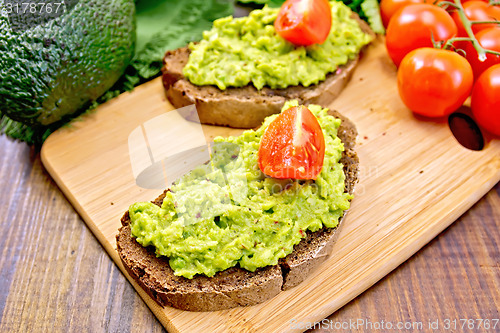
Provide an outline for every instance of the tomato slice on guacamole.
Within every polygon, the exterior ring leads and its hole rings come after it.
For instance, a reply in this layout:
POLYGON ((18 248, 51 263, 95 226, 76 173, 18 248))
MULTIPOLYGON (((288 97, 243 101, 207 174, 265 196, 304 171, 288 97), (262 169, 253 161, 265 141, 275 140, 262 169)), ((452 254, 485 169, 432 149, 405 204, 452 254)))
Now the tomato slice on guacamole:
POLYGON ((332 22, 332 17, 330 5, 328 0, 287 0, 281 7, 274 25, 277 33, 290 42, 296 45, 306 46, 318 43, 319 44, 323 43, 326 39, 330 31, 332 22))
POLYGON ((261 171, 268 176, 281 179, 291 178, 296 179, 316 179, 322 168, 325 152, 325 142, 322 129, 313 113, 306 106, 294 106, 282 112, 269 126, 262 137, 258 154, 258 161, 261 171))

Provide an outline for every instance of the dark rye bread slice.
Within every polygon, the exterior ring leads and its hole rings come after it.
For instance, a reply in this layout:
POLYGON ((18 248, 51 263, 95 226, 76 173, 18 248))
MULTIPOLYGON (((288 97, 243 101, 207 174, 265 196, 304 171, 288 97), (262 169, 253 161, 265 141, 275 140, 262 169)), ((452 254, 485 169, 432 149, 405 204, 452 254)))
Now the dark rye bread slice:
MULTIPOLYGON (((331 229, 325 228, 313 233, 308 232, 303 240, 294 247, 294 251, 286 257, 281 259, 278 265, 265 267, 253 272, 248 271, 238 267, 234 267, 218 273, 212 278, 198 275, 191 279, 175 276, 166 257, 156 257, 154 247, 146 248, 137 243, 131 235, 129 215, 127 211, 121 219, 122 226, 117 236, 117 249, 121 259, 127 271, 151 297, 161 305, 192 311, 212 311, 225 309, 241 306, 255 305, 273 297, 281 291, 296 286, 309 276, 311 272, 327 259, 335 242, 342 219, 339 222, 339 226, 331 229)), ((345 149, 341 159, 346 177, 345 191, 352 194, 357 181, 358 167, 358 159, 354 149, 357 132, 353 124, 346 118, 335 111, 329 111, 330 114, 343 120, 338 132, 339 138, 343 141, 345 149)), ((166 191, 153 202, 160 206, 165 195, 166 191)))
MULTIPOLYGON (((267 87, 257 90, 252 84, 239 88, 229 88, 221 90, 215 86, 197 86, 193 84, 183 76, 182 71, 188 60, 190 52, 188 46, 171 51, 167 51, 163 59, 162 76, 166 95, 171 104, 176 108, 194 104, 198 113, 184 115, 187 119, 200 122, 204 124, 219 125, 240 128, 254 128, 260 126, 265 118, 272 114, 279 113, 285 101, 295 99, 305 105, 310 104, 329 105, 341 92, 350 79, 359 59, 359 55, 338 68, 335 72, 327 75, 325 80, 317 84, 306 87, 302 86, 293 86, 283 89, 271 89, 267 87)), ((374 35, 367 23, 360 19, 357 15, 352 14, 364 32, 374 35)))

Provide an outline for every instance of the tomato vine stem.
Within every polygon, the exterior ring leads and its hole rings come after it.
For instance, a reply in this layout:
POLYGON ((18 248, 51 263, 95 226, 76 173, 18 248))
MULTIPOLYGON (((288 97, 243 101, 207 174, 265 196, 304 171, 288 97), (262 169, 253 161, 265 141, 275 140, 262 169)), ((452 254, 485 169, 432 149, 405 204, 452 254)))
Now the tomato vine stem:
POLYGON ((453 0, 453 2, 447 1, 440 2, 440 6, 449 6, 454 7, 458 14, 468 37, 457 37, 449 39, 442 48, 448 49, 451 48, 454 42, 459 41, 470 41, 478 54, 478 59, 482 62, 486 60, 486 54, 491 54, 495 55, 500 56, 500 52, 489 50, 482 47, 479 43, 472 30, 472 24, 489 23, 495 23, 500 24, 500 21, 470 21, 466 16, 460 0, 453 0))
POLYGON ((492 20, 490 21, 470 21, 471 24, 496 24, 500 25, 500 21, 496 20, 492 20))

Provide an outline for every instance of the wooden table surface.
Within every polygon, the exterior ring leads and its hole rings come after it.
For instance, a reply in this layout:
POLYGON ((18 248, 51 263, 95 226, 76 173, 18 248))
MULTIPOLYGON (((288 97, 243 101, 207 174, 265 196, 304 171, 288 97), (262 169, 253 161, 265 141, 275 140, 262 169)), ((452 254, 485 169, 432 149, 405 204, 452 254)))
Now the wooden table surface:
MULTIPOLYGON (((37 154, 23 143, 15 142, 0 136, 0 294, 0 332, 160 332, 165 330, 114 264, 44 169, 37 154)), ((386 331, 392 327, 394 331, 412 331, 397 328, 414 327, 413 331, 430 331, 437 327, 440 331, 459 332, 473 327, 482 332, 500 331, 500 197, 500 183, 457 221, 407 261, 371 288, 315 327, 317 332, 341 331, 346 332, 386 331)), ((315 323, 290 323, 296 327, 306 327, 315 323)))

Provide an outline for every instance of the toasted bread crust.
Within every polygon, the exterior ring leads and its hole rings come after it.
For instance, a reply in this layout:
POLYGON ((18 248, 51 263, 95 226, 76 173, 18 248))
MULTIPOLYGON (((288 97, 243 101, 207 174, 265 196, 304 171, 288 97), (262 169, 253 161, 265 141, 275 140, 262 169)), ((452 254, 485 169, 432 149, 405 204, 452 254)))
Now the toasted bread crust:
POLYGON ((239 88, 229 88, 221 90, 215 86, 197 86, 189 82, 182 74, 182 69, 187 61, 190 51, 185 47, 176 50, 167 52, 164 58, 164 65, 162 69, 162 76, 167 98, 174 107, 178 108, 194 104, 198 113, 187 116, 188 120, 199 121, 204 124, 227 126, 237 128, 254 128, 260 126, 266 117, 279 112, 286 101, 292 99, 298 100, 300 104, 306 105, 310 104, 329 105, 340 93, 351 77, 352 73, 358 62, 358 57, 339 67, 337 71, 328 75, 325 81, 308 87, 298 86, 289 87, 284 89, 272 89, 265 87, 259 90, 250 85, 239 88))
MULTIPOLYGON (((128 272, 150 296, 162 306, 168 306, 191 311, 212 311, 240 306, 245 306, 257 304, 279 293, 283 280, 279 266, 269 266, 252 273, 239 268, 234 267, 218 273, 213 277, 197 276, 190 280, 183 277, 175 276, 166 257, 156 257, 153 247, 146 248, 137 243, 131 234, 128 212, 122 218, 122 226, 117 237, 118 252, 123 263, 128 272)), ((154 203, 161 204, 157 199, 154 203)))
MULTIPOLYGON (((241 306, 255 305, 273 297, 283 290, 291 288, 300 283, 328 258, 340 228, 342 219, 336 228, 325 228, 313 233, 308 233, 304 239, 294 247, 294 251, 286 257, 281 259, 278 265, 261 268, 253 273, 238 267, 234 267, 218 273, 212 278, 196 275, 192 280, 174 275, 166 257, 156 257, 154 248, 150 247, 146 248, 137 243, 131 235, 129 215, 127 211, 121 219, 122 226, 117 236, 117 248, 121 259, 127 271, 152 298, 163 306, 170 306, 184 310, 195 311, 212 311, 225 309, 241 306)), ((341 161, 344 166, 344 172, 346 176, 345 191, 352 194, 357 179, 358 169, 358 159, 353 149, 357 133, 353 124, 347 119, 334 111, 328 112, 343 121, 337 134, 344 144, 345 149, 341 161)), ((161 206, 166 191, 153 202, 161 206)))

